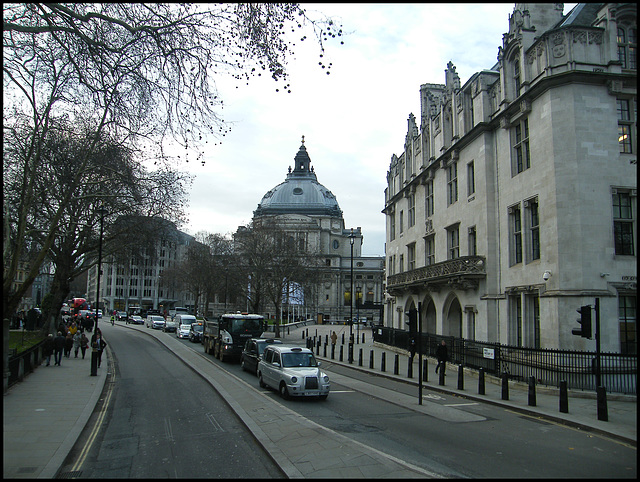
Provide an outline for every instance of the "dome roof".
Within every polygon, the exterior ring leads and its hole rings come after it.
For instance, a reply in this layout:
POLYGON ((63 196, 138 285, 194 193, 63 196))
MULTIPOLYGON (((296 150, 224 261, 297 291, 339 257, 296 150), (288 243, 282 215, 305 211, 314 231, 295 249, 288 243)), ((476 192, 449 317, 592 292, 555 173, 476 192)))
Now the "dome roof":
POLYGON ((342 218, 342 212, 339 207, 336 197, 328 189, 318 182, 305 146, 303 137, 302 144, 295 158, 295 168, 292 172, 290 166, 286 180, 266 193, 254 213, 254 217, 270 215, 290 214, 318 215, 342 218))

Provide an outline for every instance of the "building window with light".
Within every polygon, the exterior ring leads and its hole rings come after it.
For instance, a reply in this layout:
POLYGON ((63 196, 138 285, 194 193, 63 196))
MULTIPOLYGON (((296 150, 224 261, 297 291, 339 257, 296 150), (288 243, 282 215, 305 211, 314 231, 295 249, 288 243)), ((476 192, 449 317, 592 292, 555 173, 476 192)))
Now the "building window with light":
POLYGON ((457 163, 453 162, 446 168, 447 176, 447 194, 448 206, 458 201, 458 197, 457 174, 457 163))
POLYGON ((637 48, 637 29, 634 27, 623 25, 619 25, 617 29, 617 37, 618 57, 623 69, 628 69, 632 70, 637 68, 636 58, 637 48))
POLYGON ((630 99, 617 99, 618 134, 619 148, 620 153, 633 153, 632 142, 632 136, 631 138, 632 128, 635 120, 630 108, 630 99))
POLYGON ((513 148, 512 153, 512 175, 514 176, 530 168, 529 132, 528 119, 524 119, 516 123, 516 124, 512 129, 512 144, 513 148))
POLYGON ((629 191, 623 191, 617 188, 613 194, 613 210, 615 255, 634 255, 634 220, 633 213, 632 198, 629 191))

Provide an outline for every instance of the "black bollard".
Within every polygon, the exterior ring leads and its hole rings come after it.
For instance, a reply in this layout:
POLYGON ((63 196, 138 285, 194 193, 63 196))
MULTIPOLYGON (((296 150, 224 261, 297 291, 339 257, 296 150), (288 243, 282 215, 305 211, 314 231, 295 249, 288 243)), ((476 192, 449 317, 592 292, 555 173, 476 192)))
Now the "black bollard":
POLYGON ((98 354, 97 350, 92 349, 91 358, 91 369, 90 376, 97 376, 98 360, 98 354))
POLYGON ((327 345, 326 342, 324 346, 323 357, 325 357, 326 359, 327 355, 327 345))
POLYGON ((528 399, 528 405, 531 406, 536 406, 536 393, 535 388, 536 384, 536 380, 534 376, 530 376, 529 378, 528 399))
POLYGON ((319 340, 316 346, 316 355, 320 356, 319 355, 320 353, 320 348, 321 344, 319 340))
POLYGON ((343 362, 343 351, 344 345, 341 345, 340 348, 339 361, 343 362))
POLYGON ((334 359, 335 357, 335 346, 336 348, 335 344, 332 344, 331 353, 331 359, 334 359))
POLYGON ((408 378, 413 378, 413 357, 409 356, 411 357, 408 357, 408 378))
POLYGON ((302 339, 306 338, 305 337, 305 334, 303 329, 302 331, 302 339))
POLYGON ((478 394, 483 395, 485 395, 485 373, 484 368, 480 368, 479 370, 478 385, 478 394))
POLYGON ((446 365, 444 364, 447 362, 443 362, 443 363, 440 368, 438 374, 439 372, 439 384, 440 386, 444 386, 445 384, 445 369, 446 365))
POLYGON ((342 336, 342 344, 346 343, 345 342, 345 334, 343 331, 342 336))
POLYGON ((459 365, 458 368, 458 387, 457 385, 458 390, 464 390, 464 378, 463 365, 459 365))
POLYGON ((369 368, 372 369, 374 368, 374 351, 372 350, 370 350, 370 357, 369 364, 369 368))
POLYGON ((348 361, 351 365, 353 363, 354 359, 354 347, 353 343, 349 343, 348 348, 348 361))
POLYGON ((596 387, 597 399, 597 416, 598 420, 604 421, 608 421, 608 413, 606 397, 606 388, 602 386, 596 387))
POLYGON ((503 372, 502 377, 502 400, 509 400, 509 395, 508 378, 508 374, 505 372, 503 372))
POLYGON ((399 373, 399 354, 395 354, 394 361, 394 375, 398 375, 399 373))
POLYGON ((382 353, 381 362, 381 371, 384 372, 385 372, 386 366, 386 352, 384 352, 382 353))
POLYGON ((328 344, 328 334, 325 334, 325 344, 328 344))
POLYGON ((365 341, 365 334, 363 331, 362 336, 362 342, 364 345, 365 341))
POLYGON ((559 398, 559 411, 562 413, 568 413, 568 401, 567 382, 564 380, 560 381, 559 392, 560 397, 559 398))
POLYGON ((359 350, 359 360, 358 364, 359 366, 363 366, 363 350, 361 347, 359 350))
POLYGON ((428 359, 425 358, 423 364, 423 382, 428 382, 428 359))

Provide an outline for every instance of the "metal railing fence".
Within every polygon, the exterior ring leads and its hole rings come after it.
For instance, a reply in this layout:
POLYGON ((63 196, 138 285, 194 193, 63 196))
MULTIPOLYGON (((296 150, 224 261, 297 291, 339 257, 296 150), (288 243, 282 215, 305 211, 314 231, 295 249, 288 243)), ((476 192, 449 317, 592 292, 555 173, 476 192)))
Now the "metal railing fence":
MULTIPOLYGON (((596 352, 518 347, 495 343, 483 342, 447 336, 421 333, 422 354, 434 358, 440 341, 445 339, 448 349, 449 362, 475 369, 483 368, 486 373, 499 377, 506 372, 510 379, 526 382, 532 375, 541 384, 558 388, 561 381, 566 381, 568 388, 583 390, 596 390, 596 352)), ((637 394, 637 354, 600 353, 601 383, 609 393, 637 394)), ((405 330, 377 326, 374 330, 374 341, 399 348, 408 350, 410 345, 410 333, 405 330)))

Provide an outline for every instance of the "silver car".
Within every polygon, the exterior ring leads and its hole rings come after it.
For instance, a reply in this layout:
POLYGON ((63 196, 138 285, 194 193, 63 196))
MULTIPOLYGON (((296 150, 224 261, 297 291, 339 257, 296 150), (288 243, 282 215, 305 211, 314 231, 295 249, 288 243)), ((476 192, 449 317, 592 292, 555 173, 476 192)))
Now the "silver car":
POLYGON ((189 333, 191 328, 191 324, 180 324, 180 325, 177 329, 176 334, 177 338, 189 338, 189 333))
POLYGON ((320 363, 316 361, 312 351, 306 348, 275 345, 271 345, 266 348, 258 364, 258 379, 261 387, 270 387, 279 391, 280 395, 285 399, 302 396, 316 396, 323 400, 327 398, 330 390, 329 377, 319 368, 320 363))
POLYGON ((154 329, 163 329, 165 325, 165 320, 163 316, 159 315, 149 315, 147 318, 147 327, 150 327, 154 329))

